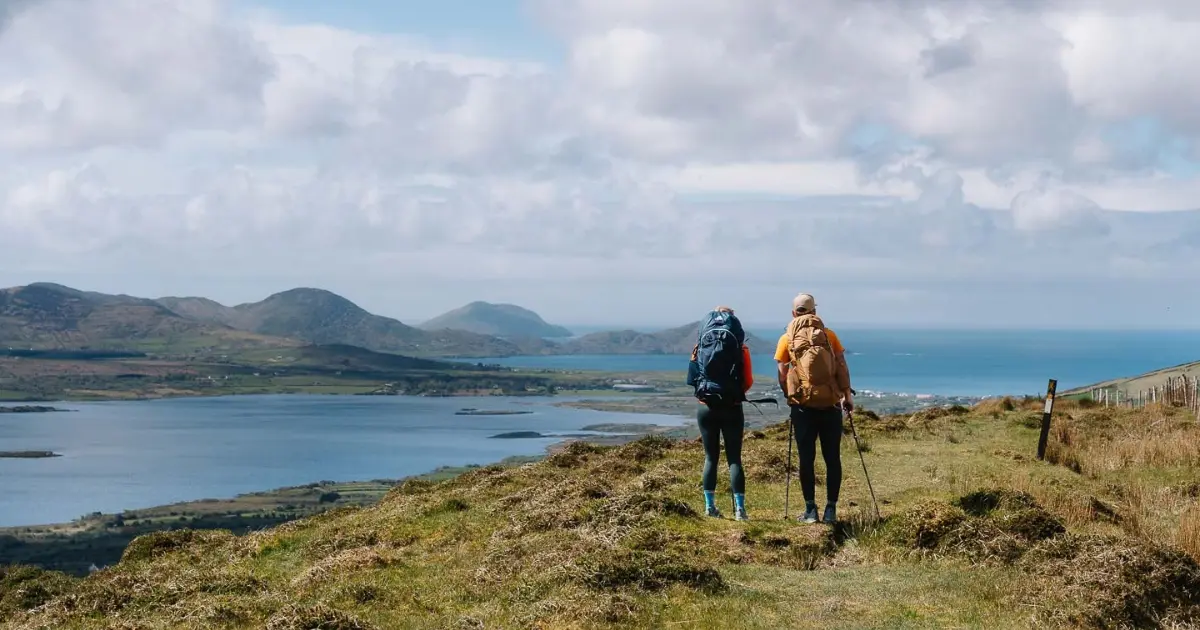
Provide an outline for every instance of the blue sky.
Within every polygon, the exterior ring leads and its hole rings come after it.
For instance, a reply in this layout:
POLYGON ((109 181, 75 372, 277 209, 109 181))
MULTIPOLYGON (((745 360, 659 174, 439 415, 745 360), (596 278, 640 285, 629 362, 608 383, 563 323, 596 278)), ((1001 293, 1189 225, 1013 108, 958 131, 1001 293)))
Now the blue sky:
POLYGON ((240 6, 246 8, 265 8, 278 13, 285 21, 293 23, 318 23, 360 32, 379 34, 398 33, 425 37, 448 49, 485 56, 492 56, 552 62, 561 57, 563 47, 539 27, 523 0, 236 0, 240 6))
POLYGON ((1157 116, 1138 116, 1121 123, 1112 125, 1104 136, 1129 157, 1152 165, 1175 177, 1192 177, 1200 174, 1200 165, 1193 150, 1191 141, 1185 136, 1175 132, 1157 116))

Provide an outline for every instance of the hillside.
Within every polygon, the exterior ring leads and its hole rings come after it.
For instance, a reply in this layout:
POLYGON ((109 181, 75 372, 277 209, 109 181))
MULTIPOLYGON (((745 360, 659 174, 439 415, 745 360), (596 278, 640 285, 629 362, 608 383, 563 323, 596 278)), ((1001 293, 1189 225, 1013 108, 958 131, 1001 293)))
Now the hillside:
MULTIPOLYGON (((881 418, 864 413, 855 418, 884 519, 876 521, 851 439, 843 440, 845 471, 840 523, 808 525, 783 520, 786 426, 779 423, 749 434, 745 454, 751 522, 703 517, 695 482, 704 456, 699 443, 653 436, 614 448, 575 443, 536 464, 481 468, 441 483, 407 480, 371 507, 344 507, 240 537, 221 531, 168 531, 141 536, 129 544, 120 563, 80 579, 30 568, 0 570, 0 626, 7 629, 136 627, 301 629, 470 628, 706 628, 734 618, 738 628, 917 627, 1194 627, 1200 615, 1200 507, 1192 467, 1200 463, 1200 425, 1179 409, 1107 410, 1061 401, 1047 462, 1034 461, 1040 402, 1003 399, 967 408, 949 408, 881 418)), ((802 508, 798 487, 791 494, 791 516, 802 508)), ((720 508, 730 512, 726 481, 722 480, 720 508)))
MULTIPOLYGON (((697 340, 700 322, 696 321, 689 324, 665 330, 649 333, 627 330, 593 333, 563 343, 558 352, 565 354, 670 354, 689 355, 697 340)), ((770 351, 774 348, 774 343, 769 343, 747 332, 747 344, 754 348, 770 351)))
MULTIPOLYGON (((371 314, 345 298, 321 289, 299 288, 275 294, 262 301, 229 307, 204 298, 159 298, 159 303, 184 316, 262 334, 301 340, 309 343, 354 345, 377 351, 428 357, 497 357, 519 355, 606 354, 689 354, 695 344, 699 322, 651 333, 629 330, 593 333, 574 339, 548 339, 571 331, 545 323, 536 313, 519 307, 475 302, 415 327, 409 326, 394 319, 371 314)), ((774 345, 750 335, 748 341, 753 347, 766 348, 774 345)))
POLYGON ((496 304, 480 301, 475 301, 457 309, 447 312, 420 325, 421 329, 431 331, 449 329, 507 338, 518 337, 563 338, 572 336, 571 331, 563 327, 549 324, 533 311, 511 304, 496 304))
POLYGON ((151 351, 180 352, 204 348, 234 348, 282 345, 282 340, 272 340, 233 329, 218 323, 208 323, 186 318, 152 300, 127 296, 87 292, 49 283, 35 283, 28 285, 0 290, 0 347, 48 348, 139 349, 151 351))
POLYGON ((394 319, 372 314, 346 298, 325 290, 312 288, 297 288, 274 294, 261 301, 228 307, 204 298, 160 298, 158 302, 186 316, 261 334, 300 340, 316 344, 337 344, 359 346, 370 350, 421 356, 476 356, 487 357, 534 353, 539 352, 543 344, 510 341, 483 334, 456 330, 424 331, 394 319))
MULTIPOLYGON (((262 301, 229 306, 201 297, 165 297, 155 300, 82 291, 53 284, 39 283, 0 291, 0 345, 27 348, 84 348, 140 350, 175 354, 275 347, 291 347, 309 344, 355 346, 374 351, 429 358, 483 358, 522 355, 577 354, 689 354, 695 342, 698 322, 667 330, 645 333, 629 330, 595 333, 572 339, 560 339, 571 331, 547 323, 534 312, 514 306, 474 302, 417 327, 369 312, 344 297, 318 288, 297 288, 273 294, 262 301)), ((750 335, 749 344, 765 349, 769 344, 750 335)))
POLYGON ((215 323, 236 328, 244 327, 239 325, 241 318, 238 310, 223 305, 211 299, 200 297, 167 297, 158 299, 156 302, 183 317, 197 321, 215 323))
POLYGON ((1143 374, 1134 376, 1109 380, 1061 392, 1063 396, 1070 395, 1085 394, 1095 389, 1105 389, 1115 392, 1119 391, 1124 399, 1163 385, 1168 379, 1186 376, 1191 379, 1200 378, 1200 361, 1156 370, 1143 374))

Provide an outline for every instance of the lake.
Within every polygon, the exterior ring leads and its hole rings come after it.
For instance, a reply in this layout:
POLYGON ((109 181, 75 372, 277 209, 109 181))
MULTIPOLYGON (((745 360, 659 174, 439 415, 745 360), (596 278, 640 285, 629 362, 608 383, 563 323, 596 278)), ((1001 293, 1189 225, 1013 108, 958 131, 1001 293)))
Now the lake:
POLYGON ((54 404, 73 413, 0 414, 0 450, 52 450, 64 456, 44 459, 0 459, 0 527, 65 522, 95 511, 114 512, 206 498, 226 498, 240 494, 325 480, 340 481, 399 478, 428 472, 438 467, 491 463, 513 455, 535 455, 562 438, 526 439, 489 439, 494 434, 516 431, 535 431, 545 434, 577 432, 586 425, 609 422, 679 425, 685 418, 592 411, 551 406, 569 398, 461 398, 277 395, 54 404), (454 415, 465 406, 489 410, 528 410, 533 414, 486 416, 454 415))
MULTIPOLYGON (((1057 378, 1059 391, 1115 378, 1136 375, 1161 368, 1200 360, 1200 331, 1028 331, 834 329, 847 350, 855 389, 902 394, 931 394, 954 396, 1043 395, 1049 378, 1057 378)), ((515 367, 629 372, 642 371, 672 371, 684 374, 688 357, 676 355, 629 355, 577 356, 531 356, 484 360, 489 363, 515 367)), ((775 366, 771 348, 752 348, 756 378, 773 382, 775 366)), ((773 344, 783 331, 779 330, 751 330, 753 334, 773 344)))

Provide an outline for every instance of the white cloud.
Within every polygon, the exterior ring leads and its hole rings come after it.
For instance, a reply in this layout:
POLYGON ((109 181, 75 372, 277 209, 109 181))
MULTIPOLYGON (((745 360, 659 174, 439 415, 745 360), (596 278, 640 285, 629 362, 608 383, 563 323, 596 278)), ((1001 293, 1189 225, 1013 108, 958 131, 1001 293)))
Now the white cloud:
POLYGON ((179 129, 213 128, 224 129, 257 124, 261 117, 261 88, 273 73, 272 61, 248 32, 224 21, 218 0, 107 0, 37 0, 18 7, 0 38, 0 56, 6 60, 0 72, 4 97, 0 102, 0 146, 10 150, 33 149, 83 149, 106 145, 153 144, 179 129))
POLYGON ((828 287, 834 305, 857 286, 894 298, 951 286, 1012 283, 1058 295, 1045 274, 1080 284, 1194 277, 1199 268, 1200 177, 1165 169, 1159 150, 1187 154, 1200 142, 1196 40, 1200 14, 1188 3, 956 2, 737 0, 543 0, 534 11, 567 46, 566 58, 534 61, 481 58, 433 48, 418 33, 366 34, 319 24, 292 25, 267 12, 234 13, 221 0, 0 0, 0 118, 0 285, 85 269, 107 274, 120 291, 180 279, 263 277, 263 293, 290 285, 386 285, 396 310, 416 301, 448 307, 476 297, 480 281, 527 296, 560 320, 627 312, 631 298, 664 313, 673 309, 665 297, 708 281, 789 291, 798 283, 828 287), (594 305, 572 281, 596 288, 594 305), (396 286, 428 287, 412 296, 396 286), (529 287, 554 286, 541 298, 529 287), (1154 134, 1135 131, 1153 119, 1154 134))

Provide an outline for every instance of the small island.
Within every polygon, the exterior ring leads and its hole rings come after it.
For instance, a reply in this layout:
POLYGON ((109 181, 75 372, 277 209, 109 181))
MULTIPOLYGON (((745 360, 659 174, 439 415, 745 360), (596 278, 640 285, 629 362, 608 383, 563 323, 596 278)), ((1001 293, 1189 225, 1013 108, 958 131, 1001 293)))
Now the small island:
POLYGON ((455 415, 486 416, 521 415, 532 414, 532 411, 524 410, 482 410, 474 408, 464 408, 455 412, 455 415))
POLYGON ((59 409, 54 407, 33 405, 21 405, 19 406, 0 406, 0 413, 39 413, 64 412, 67 410, 59 409))
POLYGON ((25 458, 29 459, 36 458, 44 458, 59 457, 62 455, 51 451, 0 451, 0 458, 25 458))
POLYGON ((513 432, 503 433, 491 436, 492 439, 534 439, 550 437, 534 431, 519 431, 513 432))

